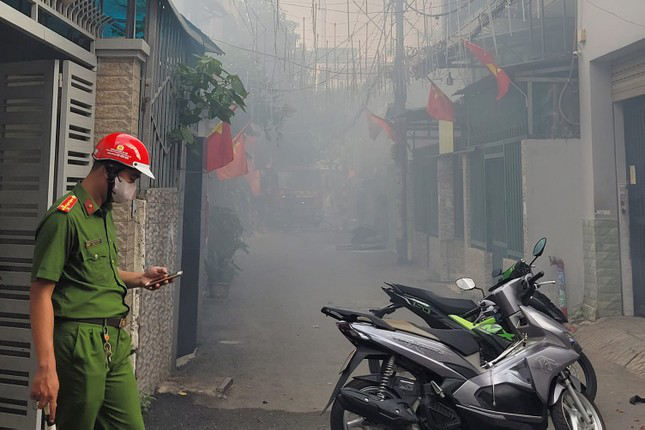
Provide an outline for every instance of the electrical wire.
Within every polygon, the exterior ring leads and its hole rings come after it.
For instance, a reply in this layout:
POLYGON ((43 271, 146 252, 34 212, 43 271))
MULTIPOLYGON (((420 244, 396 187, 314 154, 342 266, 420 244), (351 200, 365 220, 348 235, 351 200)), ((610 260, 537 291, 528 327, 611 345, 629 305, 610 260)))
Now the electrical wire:
MULTIPOLYGON (((331 76, 319 82, 305 87, 292 89, 275 89, 272 91, 289 92, 295 92, 315 88, 341 76, 348 76, 354 74, 354 72, 348 72, 349 64, 347 64, 340 70, 332 70, 325 68, 313 67, 308 64, 303 64, 277 55, 250 49, 221 40, 214 39, 219 42, 234 48, 266 57, 272 58, 310 70, 314 70, 320 72, 331 73, 331 76)), ((378 52, 385 32, 382 26, 385 22, 390 5, 383 11, 374 13, 382 15, 382 23, 379 25, 365 13, 362 14, 367 16, 375 26, 368 36, 367 44, 375 34, 379 34, 379 43, 377 47, 378 52)), ((377 53, 376 55, 366 58, 366 60, 371 59, 372 63, 369 71, 363 72, 363 75, 373 80, 371 87, 378 79, 382 73, 373 71, 377 60, 382 57, 377 53)), ((334 53, 339 46, 347 45, 351 39, 351 35, 330 51, 334 53)), ((254 30, 248 27, 248 23, 245 22, 248 30, 254 38, 258 36, 254 30)), ((324 55, 311 59, 313 64, 317 64, 324 55)), ((358 17, 356 18, 352 35, 356 32, 356 28, 358 24, 358 17)), ((254 11, 253 12, 266 30, 266 26, 262 22, 254 11)), ((369 24, 365 22, 358 30, 360 30, 369 24)), ((247 16, 250 17, 248 6, 245 2, 247 9, 247 16)), ((242 15, 241 11, 238 8, 238 12, 242 15)))
POLYGON ((604 8, 602 7, 590 0, 584 0, 588 3, 598 9, 623 21, 640 27, 645 28, 645 25, 640 23, 635 22, 623 17, 612 11, 604 8))
MULTIPOLYGON (((560 93, 558 101, 558 109, 560 114, 565 121, 572 125, 576 126, 580 126, 580 121, 576 122, 568 118, 564 112, 562 108, 562 102, 563 96, 565 92, 571 81, 573 73, 574 68, 574 64, 576 57, 574 54, 578 46, 577 41, 577 36, 574 31, 572 52, 571 55, 571 60, 569 74, 567 80, 560 93)), ((577 11, 575 17, 575 22, 577 22, 577 11)))
MULTIPOLYGON (((308 65, 300 63, 272 54, 264 52, 255 51, 251 49, 242 47, 222 40, 213 38, 214 41, 227 45, 233 48, 243 50, 243 51, 255 53, 259 55, 276 59, 280 61, 285 61, 290 64, 310 70, 314 70, 319 72, 323 72, 336 73, 336 71, 330 70, 328 69, 312 67, 308 65)), ((341 74, 345 74, 349 75, 352 72, 346 72, 340 73, 341 74)))
POLYGON ((429 14, 414 7, 409 3, 406 0, 406 7, 407 5, 406 11, 408 10, 412 10, 417 13, 423 16, 436 18, 446 16, 453 13, 459 12, 459 10, 463 8, 463 6, 451 11, 435 14, 429 14))

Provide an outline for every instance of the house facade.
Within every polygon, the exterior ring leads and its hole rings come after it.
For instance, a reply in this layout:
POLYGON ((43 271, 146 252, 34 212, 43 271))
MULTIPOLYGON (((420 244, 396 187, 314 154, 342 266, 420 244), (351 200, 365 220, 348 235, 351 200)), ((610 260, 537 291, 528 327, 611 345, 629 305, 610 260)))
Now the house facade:
MULTIPOLYGON (((449 280, 470 275, 481 285, 490 285, 492 269, 507 267, 519 258, 528 257, 535 242, 541 237, 548 237, 547 253, 539 262, 539 269, 557 284, 545 289, 555 302, 574 316, 590 319, 620 315, 645 315, 645 276, 642 272, 641 189, 643 114, 645 71, 645 31, 637 18, 645 18, 645 9, 640 2, 623 1, 606 8, 584 1, 517 2, 473 2, 444 18, 445 40, 428 50, 425 60, 414 70, 423 77, 428 73, 453 76, 463 86, 456 92, 444 81, 439 83, 455 102, 455 127, 461 130, 450 153, 439 154, 437 137, 429 140, 413 154, 414 216, 413 258, 431 270, 437 279, 449 280), (513 81, 507 94, 497 102, 497 85, 488 72, 463 47, 462 40, 469 39, 491 53, 513 81), (606 28, 622 28, 608 36, 606 28)), ((436 123, 429 119, 426 130, 437 129, 436 123)))
MULTIPOLYGON (((2 0, 0 6, 0 342, 0 372, 8 376, 0 381, 0 421, 3 427, 14 429, 40 429, 40 416, 29 399, 29 384, 34 364, 29 319, 29 288, 35 229, 49 206, 87 174, 92 164, 91 154, 95 143, 107 134, 116 131, 128 132, 141 138, 150 150, 156 181, 142 181, 136 200, 130 204, 115 205, 114 214, 119 237, 120 264, 126 270, 140 270, 149 265, 165 265, 174 270, 182 268, 184 250, 195 258, 194 236, 200 236, 199 229, 190 233, 190 241, 186 240, 184 214, 202 219, 201 196, 185 193, 187 153, 185 145, 171 142, 167 134, 178 122, 172 98, 172 75, 176 64, 193 62, 195 54, 223 53, 214 43, 177 11, 170 0, 135 1, 53 0, 2 0)), ((185 270, 181 281, 154 294, 147 291, 131 291, 127 299, 132 309, 129 328, 133 341, 133 361, 140 391, 150 394, 174 366, 182 351, 193 351, 197 341, 196 311, 200 273, 197 254, 197 270, 185 270)))

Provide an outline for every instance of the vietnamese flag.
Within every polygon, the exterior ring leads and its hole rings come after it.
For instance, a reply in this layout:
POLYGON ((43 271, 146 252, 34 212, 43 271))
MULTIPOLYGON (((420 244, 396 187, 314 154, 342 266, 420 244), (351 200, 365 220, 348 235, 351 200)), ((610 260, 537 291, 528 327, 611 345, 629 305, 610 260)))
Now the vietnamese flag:
POLYGON ((383 129, 389 139, 394 140, 394 131, 390 122, 380 117, 375 115, 371 111, 367 110, 368 127, 369 135, 372 140, 375 140, 383 129))
POLYGON ((215 170, 219 180, 227 180, 248 174, 249 172, 244 142, 244 135, 241 131, 235 138, 233 142, 233 160, 228 164, 223 167, 215 170))
POLYGON ((208 172, 221 168, 232 162, 234 158, 233 149, 233 143, 231 135, 231 127, 229 123, 221 121, 215 127, 207 139, 205 151, 205 167, 208 172))
POLYGON ((429 116, 438 120, 454 122, 454 107, 452 102, 445 93, 443 93, 431 80, 431 85, 428 102, 426 109, 429 116))
POLYGON ((499 100, 507 93, 510 85, 510 79, 503 69, 495 64, 493 55, 485 50, 481 47, 466 40, 464 41, 465 45, 480 61, 483 65, 487 67, 490 73, 496 78, 498 86, 498 94, 496 99, 499 100))

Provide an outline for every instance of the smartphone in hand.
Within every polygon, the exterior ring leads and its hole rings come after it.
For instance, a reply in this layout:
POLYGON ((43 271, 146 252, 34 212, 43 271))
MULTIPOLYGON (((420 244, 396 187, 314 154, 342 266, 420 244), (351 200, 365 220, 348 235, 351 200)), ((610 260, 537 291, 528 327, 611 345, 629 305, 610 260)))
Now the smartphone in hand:
POLYGON ((178 272, 171 274, 169 274, 163 277, 153 280, 150 281, 145 284, 146 287, 160 283, 166 282, 181 276, 183 273, 183 271, 178 271, 178 272))

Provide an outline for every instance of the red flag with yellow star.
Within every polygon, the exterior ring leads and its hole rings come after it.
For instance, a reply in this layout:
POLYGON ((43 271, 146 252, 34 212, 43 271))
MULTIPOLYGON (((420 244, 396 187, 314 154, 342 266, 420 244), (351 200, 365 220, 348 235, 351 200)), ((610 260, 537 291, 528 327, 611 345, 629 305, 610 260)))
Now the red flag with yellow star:
POLYGON ((205 167, 208 172, 224 167, 233 161, 233 144, 231 134, 231 127, 229 123, 219 122, 208 137, 206 141, 205 156, 205 167))
POLYGON ((437 87, 435 83, 431 81, 431 85, 428 102, 426 109, 427 112, 433 119, 454 122, 454 107, 452 102, 445 93, 444 93, 437 87))
POLYGON ((390 140, 394 140, 394 131, 391 123, 383 118, 373 114, 370 110, 366 110, 368 122, 368 127, 369 135, 372 140, 376 140, 381 131, 385 131, 386 135, 390 140))
POLYGON ((491 74, 496 78, 498 86, 498 94, 496 99, 499 100, 507 93, 510 85, 510 79, 503 69, 495 64, 493 55, 485 50, 481 47, 466 40, 464 42, 466 47, 470 50, 472 54, 476 56, 484 66, 486 66, 491 74))
POLYGON ((221 180, 227 180, 246 175, 249 173, 247 159, 244 142, 244 133, 240 132, 233 141, 233 160, 225 166, 216 170, 217 177, 221 180))

